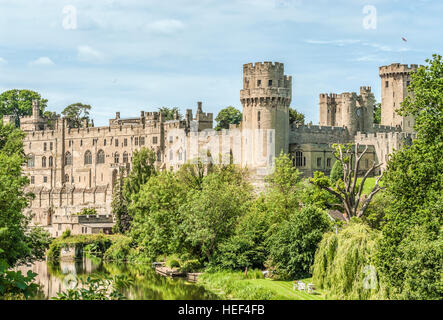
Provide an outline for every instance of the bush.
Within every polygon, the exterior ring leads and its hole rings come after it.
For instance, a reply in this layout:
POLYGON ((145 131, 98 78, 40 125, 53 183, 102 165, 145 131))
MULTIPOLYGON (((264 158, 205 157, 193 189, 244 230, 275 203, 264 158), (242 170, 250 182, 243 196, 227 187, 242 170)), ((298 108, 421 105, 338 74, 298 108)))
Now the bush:
POLYGON ((202 266, 202 264, 197 260, 188 260, 184 262, 182 268, 181 268, 183 272, 197 272, 201 270, 202 266))
POLYGON ((323 210, 311 206, 307 206, 298 212, 292 214, 288 222, 282 223, 273 235, 269 238, 269 248, 271 264, 275 267, 275 273, 279 278, 284 279, 303 278, 309 275, 310 268, 313 262, 316 249, 318 244, 321 240, 323 235, 330 227, 330 221, 323 210))
POLYGON ((131 251, 132 238, 121 236, 123 237, 119 238, 114 242, 112 244, 106 251, 103 256, 103 259, 107 261, 125 261, 129 260, 129 256, 131 251))
POLYGON ((61 238, 64 239, 65 239, 71 235, 71 233, 70 229, 67 229, 62 233, 61 238))
POLYGON ((170 268, 180 268, 180 262, 178 260, 172 259, 173 260, 169 260, 167 263, 167 266, 170 268))
POLYGON ((335 184, 339 179, 343 180, 344 174, 343 166, 341 162, 342 161, 337 160, 334 164, 331 171, 330 176, 331 181, 335 184))
POLYGON ((384 298, 384 290, 376 274, 371 271, 376 269, 373 266, 377 240, 380 236, 380 232, 371 229, 366 225, 356 220, 352 220, 348 225, 337 234, 333 232, 326 233, 318 247, 312 269, 314 283, 322 289, 326 289, 328 298, 339 299, 356 299, 360 300, 384 298), (375 285, 374 289, 369 289, 365 284, 375 285))

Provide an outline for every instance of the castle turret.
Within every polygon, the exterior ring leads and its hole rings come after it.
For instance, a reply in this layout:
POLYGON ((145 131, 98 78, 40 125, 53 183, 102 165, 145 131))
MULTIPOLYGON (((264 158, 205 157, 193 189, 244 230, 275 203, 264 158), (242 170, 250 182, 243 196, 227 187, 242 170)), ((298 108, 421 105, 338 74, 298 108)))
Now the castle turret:
POLYGON ((382 97, 381 118, 381 125, 392 126, 400 126, 405 132, 412 133, 415 122, 414 116, 400 116, 394 111, 401 107, 401 104, 408 95, 408 89, 411 79, 411 73, 417 71, 418 65, 413 64, 409 66, 404 64, 395 63, 388 66, 384 66, 380 67, 379 72, 381 80, 382 97))
MULTIPOLYGON (((254 65, 251 63, 243 65, 243 88, 240 93, 240 98, 243 108, 243 115, 242 128, 254 132, 258 130, 275 130, 275 138, 269 137, 275 146, 275 156, 279 155, 281 151, 288 153, 289 137, 289 107, 292 97, 292 77, 284 75, 284 64, 277 62, 267 62, 261 63, 259 62, 254 65)), ((267 140, 258 140, 259 138, 255 138, 251 145, 260 149, 260 144, 267 140)), ((251 150, 253 155, 257 153, 251 150)))

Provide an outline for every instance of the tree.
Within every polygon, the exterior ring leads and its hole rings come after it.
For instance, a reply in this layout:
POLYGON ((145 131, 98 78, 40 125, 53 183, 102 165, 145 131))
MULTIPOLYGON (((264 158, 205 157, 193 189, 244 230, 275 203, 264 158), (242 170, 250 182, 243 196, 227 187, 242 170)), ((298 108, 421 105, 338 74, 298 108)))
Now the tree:
POLYGON ((206 261, 211 261, 214 253, 217 249, 219 244, 223 242, 231 236, 234 232, 238 219, 245 214, 248 202, 251 198, 251 187, 243 179, 239 179, 240 174, 232 165, 226 168, 223 168, 218 172, 210 174, 204 177, 202 190, 191 190, 188 195, 185 203, 181 206, 180 211, 183 215, 183 229, 186 236, 186 241, 195 251, 206 257, 206 261))
POLYGON ((432 281, 432 277, 427 278, 428 266, 441 266, 441 258, 433 254, 427 257, 418 257, 414 262, 408 263, 409 257, 422 250, 419 244, 407 243, 420 240, 405 240, 409 239, 418 239, 418 236, 411 236, 417 226, 421 226, 420 232, 426 234, 427 238, 422 240, 441 247, 441 227, 443 223, 443 202, 442 198, 443 182, 443 63, 441 55, 434 55, 432 60, 426 60, 428 64, 420 68, 410 76, 412 80, 408 88, 411 95, 405 99, 399 111, 400 115, 414 115, 416 119, 414 128, 417 133, 417 138, 413 141, 411 146, 405 146, 393 154, 388 162, 384 180, 386 191, 390 198, 389 204, 385 210, 385 223, 377 258, 378 266, 391 290, 390 294, 391 298, 402 297, 407 293, 410 298, 431 299, 441 293, 432 281), (419 279, 423 282, 418 285, 406 285, 414 283, 410 279, 419 279), (420 267, 420 259, 427 263, 420 267), (425 286, 430 290, 422 290, 425 286))
POLYGON ((8 266, 12 267, 21 262, 29 262, 42 258, 48 243, 49 234, 38 228, 28 230, 28 226, 30 221, 30 217, 25 216, 22 212, 28 205, 33 195, 26 193, 24 189, 29 182, 28 178, 22 174, 22 166, 26 160, 23 150, 23 141, 24 133, 11 125, 3 126, 0 122, 0 229, 0 260, 4 261, 8 266))
POLYGON ((344 212, 344 218, 348 223, 353 216, 359 218, 363 216, 375 194, 384 188, 379 186, 379 182, 383 175, 378 177, 372 190, 369 194, 366 199, 362 199, 362 193, 365 181, 372 172, 383 164, 373 164, 366 172, 363 177, 359 187, 357 183, 360 161, 368 149, 368 145, 361 154, 359 151, 359 145, 355 144, 354 152, 352 146, 334 145, 336 151, 334 154, 338 161, 340 161, 343 167, 343 180, 338 180, 334 186, 329 178, 325 176, 323 172, 314 172, 314 178, 310 178, 310 182, 320 188, 325 190, 337 198, 340 202, 340 207, 344 212))
POLYGON ((169 120, 175 120, 173 119, 181 120, 183 116, 182 115, 179 111, 180 110, 176 107, 168 108, 170 107, 161 107, 160 109, 159 107, 159 112, 164 114, 164 120, 168 121, 169 120))
POLYGON ((378 103, 374 105, 373 114, 374 124, 380 124, 381 122, 381 103, 378 103))
POLYGON ((342 161, 335 161, 335 162, 332 168, 330 175, 331 182, 335 184, 339 179, 343 179, 344 175, 343 166, 341 162, 342 161))
POLYGON ((295 109, 291 108, 289 108, 289 122, 290 124, 303 125, 305 122, 305 115, 296 111, 295 109))
POLYGON ((269 240, 269 256, 278 276, 285 279, 303 278, 309 275, 310 268, 313 263, 316 249, 318 244, 321 240, 323 235, 330 227, 330 221, 325 212, 318 208, 312 206, 308 206, 292 214, 287 222, 280 225, 269 240))
POLYGON ((128 204, 123 192, 124 180, 123 170, 120 170, 118 179, 116 181, 114 186, 113 195, 111 206, 112 213, 116 218, 116 223, 113 229, 115 233, 120 233, 124 234, 130 230, 132 218, 129 214, 128 209, 128 204))
POLYGON ((140 190, 141 186, 147 182, 149 178, 157 173, 155 165, 156 157, 154 151, 144 147, 139 150, 133 153, 132 162, 132 167, 130 172, 124 184, 124 193, 127 200, 129 200, 132 195, 136 196, 140 190))
POLYGON ((228 106, 228 107, 221 110, 218 114, 215 120, 217 121, 217 125, 215 128, 215 130, 219 131, 223 129, 229 129, 230 124, 239 124, 242 120, 242 113, 237 109, 231 106, 228 106))
POLYGON ((89 120, 89 111, 93 108, 89 105, 78 102, 68 106, 62 111, 62 115, 67 119, 68 125, 71 128, 79 128, 83 126, 83 121, 85 120, 89 120))
POLYGON ((12 115, 16 117, 28 116, 32 115, 32 100, 38 100, 40 104, 40 111, 42 114, 47 106, 48 100, 42 98, 40 94, 34 91, 30 90, 25 90, 14 89, 3 92, 0 96, 0 118, 4 115, 12 115))

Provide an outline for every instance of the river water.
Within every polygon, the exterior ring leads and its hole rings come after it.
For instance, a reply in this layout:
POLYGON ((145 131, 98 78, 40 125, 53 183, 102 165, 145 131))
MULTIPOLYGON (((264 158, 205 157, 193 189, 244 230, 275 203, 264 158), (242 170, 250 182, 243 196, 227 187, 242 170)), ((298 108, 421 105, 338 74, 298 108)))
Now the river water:
POLYGON ((79 278, 86 280, 88 275, 95 276, 106 276, 111 277, 115 275, 124 275, 133 280, 129 288, 125 289, 122 293, 127 299, 136 300, 205 300, 218 299, 215 295, 209 292, 199 285, 190 283, 182 279, 172 279, 161 276, 156 273, 150 265, 145 266, 141 265, 108 263, 104 263, 101 259, 95 258, 84 258, 83 260, 75 261, 61 261, 55 264, 44 261, 40 261, 28 266, 23 266, 16 268, 24 273, 30 270, 37 274, 35 281, 40 284, 39 294, 34 298, 39 300, 50 299, 58 295, 57 293, 64 291, 73 285, 74 281, 79 278))

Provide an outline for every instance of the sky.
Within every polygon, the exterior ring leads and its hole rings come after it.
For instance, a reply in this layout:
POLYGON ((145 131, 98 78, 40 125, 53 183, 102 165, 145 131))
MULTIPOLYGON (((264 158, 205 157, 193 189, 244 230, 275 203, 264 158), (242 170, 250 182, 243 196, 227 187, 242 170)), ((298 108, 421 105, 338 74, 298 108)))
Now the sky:
POLYGON ((379 66, 395 63, 422 64, 435 53, 442 54, 443 0, 337 0, 333 1, 319 0, 119 0, 0 0, 0 92, 11 89, 33 89, 49 100, 48 109, 59 113, 69 104, 80 102, 92 105, 91 116, 97 126, 103 126, 120 111, 122 117, 136 117, 142 111, 155 111, 161 106, 178 107, 183 114, 190 107, 195 114, 197 101, 203 101, 203 112, 213 112, 215 117, 222 108, 231 105, 240 109, 239 92, 242 86, 242 65, 249 62, 274 61, 285 63, 285 74, 293 76, 293 92, 292 107, 305 114, 308 122, 319 123, 319 93, 359 92, 360 86, 371 86, 377 100, 380 100, 379 66))

